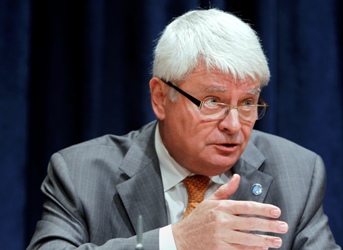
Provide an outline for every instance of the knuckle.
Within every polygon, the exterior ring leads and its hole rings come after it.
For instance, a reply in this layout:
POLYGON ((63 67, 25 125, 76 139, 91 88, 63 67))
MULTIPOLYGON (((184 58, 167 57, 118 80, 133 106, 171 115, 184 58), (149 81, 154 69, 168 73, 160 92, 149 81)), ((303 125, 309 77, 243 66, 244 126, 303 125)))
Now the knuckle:
POLYGON ((247 220, 247 226, 249 230, 256 230, 257 222, 256 218, 254 217, 249 217, 245 219, 247 220))
POLYGON ((250 202, 246 202, 243 204, 243 208, 242 208, 244 211, 245 212, 248 214, 252 214, 256 209, 256 205, 255 207, 254 203, 250 202))

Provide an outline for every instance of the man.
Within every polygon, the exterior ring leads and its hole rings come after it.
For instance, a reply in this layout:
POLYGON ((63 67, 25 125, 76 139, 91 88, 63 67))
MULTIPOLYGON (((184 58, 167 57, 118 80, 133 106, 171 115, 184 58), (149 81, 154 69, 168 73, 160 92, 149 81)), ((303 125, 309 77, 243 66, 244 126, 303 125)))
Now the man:
POLYGON ((143 218, 143 245, 145 249, 268 249, 272 248, 289 249, 341 249, 335 243, 322 208, 325 185, 325 172, 323 162, 318 155, 284 139, 253 130, 254 122, 263 117, 268 106, 260 97, 261 88, 268 84, 270 73, 257 36, 249 26, 234 16, 215 9, 191 11, 174 20, 164 31, 155 49, 153 76, 150 82, 152 106, 158 120, 124 136, 104 136, 63 150, 53 155, 48 168, 48 175, 41 187, 45 195, 44 212, 28 249, 58 249, 63 248, 98 249, 134 249, 136 244, 137 219, 140 214, 143 218), (200 200, 190 202, 192 190, 200 191, 202 185, 204 194, 198 194, 200 200), (190 179, 196 179, 197 186, 189 187, 190 179))

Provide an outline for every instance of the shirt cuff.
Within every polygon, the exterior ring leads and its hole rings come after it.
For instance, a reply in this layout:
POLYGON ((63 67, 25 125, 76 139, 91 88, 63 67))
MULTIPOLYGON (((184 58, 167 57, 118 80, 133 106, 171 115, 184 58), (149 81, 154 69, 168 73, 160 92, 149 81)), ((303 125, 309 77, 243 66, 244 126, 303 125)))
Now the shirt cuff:
POLYGON ((162 250, 177 250, 176 247, 174 240, 173 234, 172 232, 171 225, 169 225, 159 229, 159 249, 162 250))

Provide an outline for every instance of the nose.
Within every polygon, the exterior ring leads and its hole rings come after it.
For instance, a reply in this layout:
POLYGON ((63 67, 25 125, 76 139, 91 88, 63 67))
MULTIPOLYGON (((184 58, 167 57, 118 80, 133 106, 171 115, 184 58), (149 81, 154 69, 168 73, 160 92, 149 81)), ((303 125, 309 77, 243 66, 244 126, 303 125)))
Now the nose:
POLYGON ((231 134, 237 133, 241 128, 242 126, 239 118, 239 114, 237 109, 231 109, 225 117, 221 120, 220 119, 219 128, 221 131, 226 130, 231 134))

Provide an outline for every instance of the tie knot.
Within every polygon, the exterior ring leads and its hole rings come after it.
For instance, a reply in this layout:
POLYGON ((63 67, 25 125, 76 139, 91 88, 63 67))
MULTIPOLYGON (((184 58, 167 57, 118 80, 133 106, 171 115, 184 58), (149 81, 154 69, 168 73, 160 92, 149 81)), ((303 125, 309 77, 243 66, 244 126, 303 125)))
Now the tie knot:
POLYGON ((185 212, 183 216, 183 218, 189 214, 197 205, 203 201, 206 190, 209 183, 210 178, 208 176, 198 175, 193 175, 195 176, 191 176, 184 179, 183 182, 185 185, 188 195, 188 204, 185 212))

